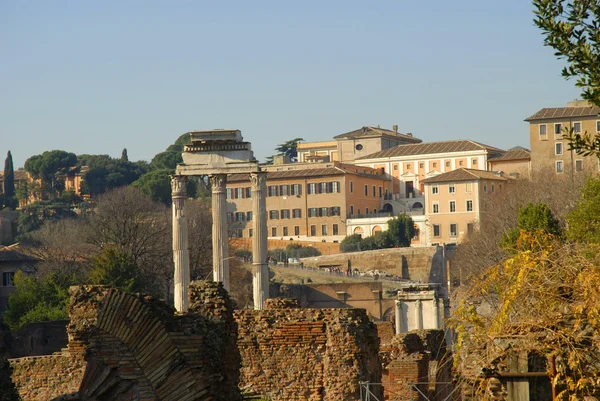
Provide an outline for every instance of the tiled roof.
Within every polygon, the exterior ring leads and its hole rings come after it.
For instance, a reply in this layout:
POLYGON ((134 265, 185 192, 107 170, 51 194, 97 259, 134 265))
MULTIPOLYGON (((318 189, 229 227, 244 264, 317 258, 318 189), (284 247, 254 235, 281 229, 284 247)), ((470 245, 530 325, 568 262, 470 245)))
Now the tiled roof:
POLYGON ((522 160, 531 160, 531 153, 528 149, 518 146, 513 148, 512 148, 505 152, 488 158, 488 161, 501 161, 522 160))
POLYGON ((600 107, 560 107, 558 108, 544 108, 540 110, 531 116, 525 119, 524 121, 532 121, 546 119, 560 119, 574 117, 581 117, 596 116, 600 115, 600 107))
POLYGON ((500 149, 496 148, 473 141, 469 140, 450 140, 452 141, 429 142, 414 144, 398 145, 394 147, 365 156, 358 158, 357 160, 373 159, 394 157, 416 155, 433 154, 482 150, 486 150, 492 152, 504 152, 500 149))
MULTIPOLYGON (((267 171, 267 180, 298 178, 308 178, 326 176, 339 176, 349 174, 365 177, 378 178, 382 180, 390 180, 386 176, 382 175, 376 170, 367 167, 363 167, 339 163, 335 163, 334 166, 322 168, 316 168, 296 169, 284 171, 267 171)), ((227 176, 227 182, 245 182, 249 181, 249 174, 232 174, 227 176)))
POLYGON ((9 262, 30 261, 36 261, 37 259, 30 255, 24 253, 19 250, 18 244, 14 244, 10 246, 0 246, 0 262, 9 262))
POLYGON ((394 131, 377 127, 365 126, 356 130, 341 134, 334 137, 336 139, 353 139, 362 137, 373 136, 388 136, 400 138, 408 142, 420 143, 421 140, 410 135, 398 133, 394 131))
MULTIPOLYGON (((24 170, 19 169, 14 171, 14 177, 15 181, 17 181, 28 180, 28 175, 26 171, 24 170)), ((0 181, 4 181, 4 175, 3 171, 0 171, 0 181)))
POLYGON ((469 181, 483 179, 494 180, 507 181, 507 178, 497 175, 490 171, 479 170, 471 169, 461 168, 456 170, 455 170, 432 177, 425 179, 420 182, 425 183, 437 183, 446 182, 469 181))

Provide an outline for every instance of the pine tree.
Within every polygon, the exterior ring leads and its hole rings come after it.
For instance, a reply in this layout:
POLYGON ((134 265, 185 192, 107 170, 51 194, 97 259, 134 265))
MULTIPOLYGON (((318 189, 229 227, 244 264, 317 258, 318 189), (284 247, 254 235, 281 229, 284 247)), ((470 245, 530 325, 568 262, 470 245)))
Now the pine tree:
POLYGON ((130 161, 128 159, 127 149, 125 147, 122 151, 121 158, 121 162, 126 162, 130 161))
POLYGON ((12 155, 10 151, 8 151, 7 156, 5 160, 4 173, 4 182, 3 186, 4 198, 4 203, 6 207, 13 208, 15 207, 15 196, 14 173, 14 169, 13 164, 12 155))

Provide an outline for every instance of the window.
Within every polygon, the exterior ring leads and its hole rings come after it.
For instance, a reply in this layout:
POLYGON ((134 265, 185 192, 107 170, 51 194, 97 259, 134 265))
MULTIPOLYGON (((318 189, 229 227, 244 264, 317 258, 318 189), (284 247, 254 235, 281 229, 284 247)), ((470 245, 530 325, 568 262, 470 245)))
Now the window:
POLYGON ((561 135, 562 133, 562 124, 560 123, 555 123, 554 126, 554 131, 555 135, 561 135))
POLYGON ((243 230, 241 229, 233 229, 231 237, 234 238, 239 238, 243 237, 243 230))
POLYGON ((332 229, 332 234, 335 235, 339 235, 338 229, 338 225, 337 224, 333 224, 332 229))
POLYGON ((287 196, 291 195, 291 186, 289 185, 280 185, 279 188, 279 192, 281 196, 287 196))
POLYGON ((368 185, 365 184, 364 187, 364 195, 367 196, 368 196, 368 185))
POLYGON ((434 224, 433 227, 433 236, 436 237, 440 237, 441 235, 440 225, 434 224))
POLYGON ((327 217, 328 215, 329 208, 325 207, 321 207, 320 209, 319 207, 319 217, 327 217))
POLYGON ((541 140, 545 140, 547 139, 547 135, 546 126, 545 124, 540 124, 539 127, 539 139, 541 140))
POLYGON ((365 214, 368 215, 369 214, 369 210, 368 206, 365 210, 365 214))
POLYGON ((433 162, 432 166, 433 168, 437 168, 437 162, 433 162))
POLYGON ((293 212, 293 218, 301 218, 302 216, 302 210, 300 209, 293 209, 292 214, 293 212))
POLYGON ((374 184, 372 187, 372 193, 373 197, 376 197, 377 196, 376 187, 374 184))
POLYGON ((308 211, 308 217, 318 217, 317 212, 317 208, 309 208, 308 211))
POLYGON ((574 133, 581 133, 581 122, 575 122, 574 121, 573 126, 574 133))
POLYGON ((245 194, 246 192, 245 196, 246 198, 250 198, 252 197, 251 194, 251 187, 246 187, 245 190, 245 194))
POLYGON ((281 219, 289 219, 290 217, 290 210, 288 209, 284 209, 282 210, 281 211, 281 219))
POLYGON ((472 159, 472 165, 475 166, 477 165, 477 159, 472 159))
POLYGON ((350 193, 351 193, 355 192, 352 190, 354 189, 353 186, 353 182, 351 181, 349 181, 350 189, 350 193))
POLYGON ((454 201, 450 201, 449 204, 449 208, 450 212, 455 212, 456 210, 456 202, 454 201))
POLYGON ((406 167, 407 170, 410 170, 411 168, 411 164, 407 164, 406 167))
POLYGON ((450 161, 446 161, 445 164, 446 167, 450 167, 451 164, 450 161))
POLYGON ((393 167, 393 170, 398 170, 398 166, 396 163, 393 167))
POLYGON ((331 185, 332 183, 331 190, 332 188, 331 192, 336 193, 340 193, 340 182, 332 182, 331 185))
POLYGON ((277 227, 272 227, 271 230, 271 235, 272 237, 276 237, 277 235, 277 227))
POLYGON ((2 283, 4 287, 8 286, 14 286, 14 280, 15 272, 3 272, 3 277, 2 275, 3 281, 2 283))
POLYGON ((316 225, 311 225, 310 228, 310 235, 312 236, 316 236, 316 225))
POLYGON ((559 173, 563 173, 564 171, 563 162, 561 161, 556 161, 556 165, 555 163, 556 168, 556 172, 559 173))
POLYGON ((575 170, 579 172, 583 171, 583 160, 576 160, 575 163, 575 170))
POLYGON ((469 183, 465 183, 465 192, 472 192, 472 183, 468 182, 469 183))
POLYGON ((439 213, 439 204, 437 203, 433 203, 432 206, 432 213, 437 214, 435 213, 439 213))
POLYGON ((494 193, 495 188, 494 184, 491 184, 491 193, 494 193))
POLYGON ((485 183, 483 186, 483 192, 486 193, 487 193, 487 186, 485 183))
POLYGON ((560 142, 559 142, 555 144, 555 154, 558 155, 562 155, 563 153, 563 144, 560 142))
POLYGON ((300 227, 298 226, 294 226, 294 235, 299 236, 300 234, 300 227))
POLYGON ((302 186, 299 184, 293 184, 291 187, 291 195, 301 195, 302 193, 302 186))
POLYGON ((227 221, 229 222, 233 222, 234 220, 234 214, 229 212, 227 214, 227 221))
POLYGON ((354 215, 354 206, 352 205, 350 205, 350 214, 353 215, 354 215))
POLYGON ((331 207, 331 216, 340 216, 341 214, 341 208, 339 207, 331 207))
POLYGON ((245 191, 244 188, 237 188, 235 189, 236 193, 235 197, 238 199, 240 199, 244 198, 245 191))
POLYGON ((457 224, 450 224, 450 236, 452 237, 456 237, 457 235, 457 224))
POLYGON ((432 190, 432 194, 435 195, 439 193, 439 190, 438 185, 432 185, 431 190, 432 190))
POLYGON ((235 215, 235 220, 238 222, 244 221, 245 215, 245 213, 243 212, 236 212, 235 215))
POLYGON ((271 197, 277 196, 277 186, 268 186, 268 196, 271 197))
POLYGON ((600 132, 600 120, 596 122, 596 131, 599 132, 600 132))
POLYGON ((316 194, 317 188, 317 184, 315 183, 310 183, 308 184, 307 185, 307 194, 316 194))
POLYGON ((288 236, 288 227, 286 226, 284 227, 283 228, 283 236, 288 236))
POLYGON ((473 211, 473 201, 471 200, 467 200, 466 203, 466 211, 473 211))
POLYGON ((424 163, 419 163, 419 169, 423 169, 424 167, 424 163))
POLYGON ((357 151, 361 151, 363 149, 363 145, 361 144, 357 144, 355 147, 355 148, 357 151))
POLYGON ((246 214, 246 219, 247 221, 251 221, 253 216, 253 215, 252 211, 248 211, 246 214))
POLYGON ((472 223, 467 223, 467 232, 472 233, 474 230, 474 224, 472 223))
POLYGON ((452 194, 456 193, 455 192, 455 184, 449 184, 448 188, 448 192, 452 194))
POLYGON ((327 225, 322 225, 322 235, 325 236, 327 235, 327 225))
POLYGON ((249 229, 249 237, 252 238, 253 236, 253 229, 249 229))
POLYGON ((272 210, 270 211, 269 212, 269 219, 273 220, 274 219, 278 219, 279 217, 279 211, 277 210, 272 210))
POLYGON ((383 196, 383 189, 380 185, 379 187, 379 197, 382 198, 383 196))
POLYGON ((328 193, 328 183, 324 182, 320 183, 319 184, 319 193, 328 193))
POLYGON ((461 161, 463 160, 459 161, 459 166, 463 166, 463 161, 461 161))

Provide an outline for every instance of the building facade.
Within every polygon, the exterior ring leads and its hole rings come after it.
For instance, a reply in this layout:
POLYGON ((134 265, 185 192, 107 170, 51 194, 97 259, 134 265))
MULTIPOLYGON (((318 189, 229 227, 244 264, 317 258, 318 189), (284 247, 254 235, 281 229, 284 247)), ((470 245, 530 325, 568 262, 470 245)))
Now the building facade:
MULTIPOLYGON (((320 241, 341 241, 346 235, 346 221, 349 217, 363 213, 377 213, 391 185, 391 180, 378 170, 335 162, 330 163, 296 163, 267 166, 263 168, 267 173, 267 222, 269 238, 274 239, 320 241)), ((252 237, 252 201, 248 175, 234 174, 227 178, 227 209, 231 237, 252 237)))
POLYGON ((480 219, 483 198, 505 190, 508 180, 505 176, 488 171, 462 168, 442 174, 424 180, 426 210, 425 215, 429 225, 427 244, 458 243, 469 232, 475 230, 480 219))
POLYGON ((575 133, 587 133, 593 136, 600 132, 600 108, 592 106, 586 101, 576 100, 568 103, 567 107, 549 108, 544 108, 524 120, 529 122, 530 128, 531 167, 533 173, 544 171, 552 171, 557 174, 597 173, 600 168, 600 164, 597 157, 590 156, 586 157, 568 149, 568 142, 563 138, 563 134, 572 130, 575 133))

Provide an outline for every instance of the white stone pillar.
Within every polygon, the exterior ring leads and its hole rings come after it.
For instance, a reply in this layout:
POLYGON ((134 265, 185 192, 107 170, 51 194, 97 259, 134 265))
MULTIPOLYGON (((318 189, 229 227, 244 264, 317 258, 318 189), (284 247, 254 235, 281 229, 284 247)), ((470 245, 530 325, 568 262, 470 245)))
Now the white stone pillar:
POLYGON ((415 311, 416 329, 418 330, 422 330, 423 328, 423 320, 422 301, 420 300, 416 300, 415 303, 415 311))
POLYGON ((439 304, 438 300, 435 296, 432 301, 433 305, 433 310, 435 315, 434 318, 434 329, 439 329, 440 327, 440 315, 439 304))
POLYGON ((396 335, 401 334, 402 332, 402 301, 396 299, 395 304, 395 308, 396 306, 395 313, 395 331, 396 335))
POLYGON ((267 260, 267 238, 266 193, 267 189, 266 184, 266 173, 260 172, 250 174, 252 194, 253 216, 253 220, 252 224, 253 230, 252 246, 253 258, 253 291, 254 307, 257 311, 263 309, 264 302, 269 296, 269 272, 267 260))
POLYGON ((228 237, 227 207, 226 198, 226 188, 227 174, 216 174, 210 176, 212 191, 212 236, 213 258, 213 280, 216 282, 222 282, 224 288, 228 291, 230 290, 229 281, 228 237))
POLYGON ((188 235, 187 221, 185 213, 185 200, 187 196, 186 186, 187 182, 187 178, 182 176, 171 176, 172 194, 172 213, 173 245, 174 277, 174 304, 177 311, 182 312, 187 311, 189 306, 188 295, 188 286, 190 281, 189 258, 188 235))

